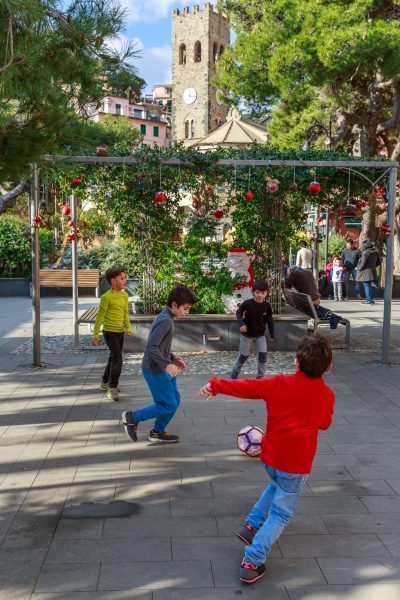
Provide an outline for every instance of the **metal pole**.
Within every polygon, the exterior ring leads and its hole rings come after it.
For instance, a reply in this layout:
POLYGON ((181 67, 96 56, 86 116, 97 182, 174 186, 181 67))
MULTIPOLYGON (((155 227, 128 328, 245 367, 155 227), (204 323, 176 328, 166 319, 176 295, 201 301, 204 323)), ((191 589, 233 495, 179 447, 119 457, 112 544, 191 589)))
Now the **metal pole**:
POLYGON ((395 214, 396 187, 397 177, 397 168, 390 168, 389 186, 388 213, 387 221, 389 228, 389 234, 386 239, 386 266, 384 296, 384 309, 382 339, 382 357, 381 359, 383 364, 389 364, 390 333, 391 317, 391 308, 393 277, 393 258, 394 236, 395 214))
POLYGON ((32 314, 33 336, 33 367, 41 367, 40 328, 40 284, 39 280, 40 258, 39 227, 34 220, 37 215, 38 217, 39 209, 40 179, 39 167, 35 163, 33 166, 33 173, 30 190, 30 210, 31 232, 32 268, 32 314))
POLYGON ((325 267, 328 263, 329 245, 329 210, 330 209, 326 208, 326 221, 325 240, 325 267))
POLYGON ((316 281, 318 283, 319 270, 319 266, 318 264, 319 260, 318 253, 318 236, 319 228, 318 221, 320 213, 318 205, 315 207, 314 226, 314 237, 313 254, 314 252, 313 261, 313 274, 316 281))
POLYGON ((71 194, 70 200, 72 212, 71 216, 73 221, 73 228, 75 232, 75 237, 72 242, 72 287, 73 309, 74 347, 79 348, 79 326, 77 322, 78 320, 78 271, 77 248, 77 238, 76 234, 77 224, 77 198, 75 194, 71 194))

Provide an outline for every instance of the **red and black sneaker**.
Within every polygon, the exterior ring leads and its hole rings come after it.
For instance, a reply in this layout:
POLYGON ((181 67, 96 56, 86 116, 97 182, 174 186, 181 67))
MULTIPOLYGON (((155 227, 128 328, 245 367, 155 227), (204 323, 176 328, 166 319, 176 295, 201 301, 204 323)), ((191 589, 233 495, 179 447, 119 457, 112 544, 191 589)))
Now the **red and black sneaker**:
POLYGON ((236 534, 239 539, 245 543, 249 545, 251 545, 254 537, 256 533, 256 531, 253 526, 247 523, 236 533, 236 534))
POLYGON ((265 564, 255 565, 249 562, 244 558, 241 565, 240 570, 240 580, 246 583, 253 583, 258 580, 265 575, 266 569, 265 564))
POLYGON ((161 432, 158 432, 153 429, 152 429, 149 434, 149 440, 158 442, 175 443, 179 442, 179 438, 178 435, 175 435, 165 431, 161 432))

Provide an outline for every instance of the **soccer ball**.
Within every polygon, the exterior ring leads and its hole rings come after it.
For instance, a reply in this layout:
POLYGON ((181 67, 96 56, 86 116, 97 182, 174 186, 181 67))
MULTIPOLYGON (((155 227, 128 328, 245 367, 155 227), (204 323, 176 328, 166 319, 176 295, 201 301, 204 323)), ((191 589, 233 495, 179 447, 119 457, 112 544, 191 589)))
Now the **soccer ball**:
POLYGON ((262 440, 264 433, 259 427, 250 425, 241 429, 238 434, 237 439, 237 446, 241 452, 245 454, 250 457, 258 457, 261 453, 261 446, 262 440))

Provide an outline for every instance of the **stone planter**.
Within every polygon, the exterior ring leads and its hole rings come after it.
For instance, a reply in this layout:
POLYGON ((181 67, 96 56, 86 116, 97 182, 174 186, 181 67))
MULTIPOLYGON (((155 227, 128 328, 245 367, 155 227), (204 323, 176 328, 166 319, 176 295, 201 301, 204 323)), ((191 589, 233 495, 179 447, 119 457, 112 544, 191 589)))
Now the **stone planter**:
POLYGON ((30 278, 0 278, 0 297, 11 296, 25 296, 29 297, 30 293, 30 278))
MULTIPOLYGON (((184 352, 207 350, 219 350, 238 351, 240 334, 235 315, 202 315, 194 314, 175 321, 175 334, 173 346, 173 351, 184 352)), ((284 311, 278 315, 274 315, 275 331, 275 341, 270 341, 267 334, 268 350, 291 351, 295 349, 300 338, 307 332, 307 317, 289 307, 285 307, 284 311)), ((130 315, 133 332, 132 336, 125 336, 124 351, 129 352, 143 352, 150 328, 156 315, 130 315)))

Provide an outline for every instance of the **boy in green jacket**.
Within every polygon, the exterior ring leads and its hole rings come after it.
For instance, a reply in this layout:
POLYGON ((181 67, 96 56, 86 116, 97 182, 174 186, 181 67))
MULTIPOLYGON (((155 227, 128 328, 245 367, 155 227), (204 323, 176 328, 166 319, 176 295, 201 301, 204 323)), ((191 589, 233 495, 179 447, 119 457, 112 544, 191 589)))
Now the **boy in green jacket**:
POLYGON ((114 267, 107 270, 105 275, 107 282, 111 285, 111 289, 106 292, 101 298, 98 313, 95 322, 93 336, 91 343, 96 347, 99 343, 99 333, 101 325, 103 324, 103 337, 110 351, 110 353, 100 386, 101 390, 107 390, 107 397, 115 401, 119 401, 118 384, 122 368, 122 353, 125 330, 128 336, 132 336, 132 330, 128 314, 128 296, 124 289, 126 285, 126 276, 123 269, 114 267))

